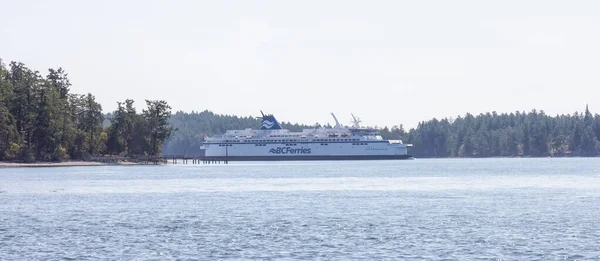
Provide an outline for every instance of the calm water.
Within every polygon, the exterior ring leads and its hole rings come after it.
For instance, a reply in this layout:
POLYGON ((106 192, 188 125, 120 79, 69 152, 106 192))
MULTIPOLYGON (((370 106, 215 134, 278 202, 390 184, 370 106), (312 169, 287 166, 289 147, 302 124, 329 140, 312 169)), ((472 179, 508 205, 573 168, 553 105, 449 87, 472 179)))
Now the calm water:
POLYGON ((329 162, 239 163, 224 165, 124 166, 0 169, 0 260, 95 260, 99 259, 152 260, 237 259, 302 259, 345 260, 349 259, 426 260, 600 260, 600 158, 594 159, 498 159, 329 162))

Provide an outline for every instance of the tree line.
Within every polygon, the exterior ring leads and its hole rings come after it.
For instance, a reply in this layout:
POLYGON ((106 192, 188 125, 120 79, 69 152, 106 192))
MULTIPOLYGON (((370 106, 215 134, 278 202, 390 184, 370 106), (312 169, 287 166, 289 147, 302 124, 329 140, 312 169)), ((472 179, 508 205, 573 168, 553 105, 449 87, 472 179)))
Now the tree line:
POLYGON ((497 114, 496 112, 474 115, 470 114, 454 119, 430 120, 419 123, 417 127, 404 134, 406 142, 414 145, 410 153, 418 157, 501 157, 524 156, 538 157, 553 156, 584 156, 591 157, 600 155, 600 114, 592 115, 587 106, 584 113, 576 112, 572 115, 564 115, 550 116, 541 111, 521 112, 497 114))
MULTIPOLYGON (((259 128, 261 119, 253 116, 242 117, 216 114, 208 111, 186 113, 181 111, 171 114, 171 107, 164 101, 146 101, 146 108, 140 113, 136 110, 133 99, 117 103, 117 110, 104 114, 101 106, 92 94, 75 94, 70 92, 71 85, 66 72, 61 68, 48 70, 46 77, 18 62, 11 62, 7 67, 0 58, 0 160, 33 161, 61 161, 69 159, 88 159, 93 156, 106 155, 120 155, 125 156, 171 154, 201 155, 200 147, 205 137, 223 133, 229 129, 259 128)), ((586 106, 584 113, 550 116, 541 111, 521 112, 498 114, 494 112, 476 115, 468 114, 455 118, 434 119, 419 123, 417 127, 406 131, 402 125, 380 129, 384 139, 401 139, 414 145, 408 152, 417 157, 493 157, 530 156, 535 157, 552 156, 600 156, 600 115, 591 113, 586 106)), ((292 124, 288 122, 281 122, 282 127, 296 132, 305 128, 322 127, 331 128, 331 126, 292 124)))
POLYGON ((37 161, 63 161, 69 159, 88 159, 93 156, 106 155, 157 155, 161 153, 162 145, 173 129, 167 124, 172 108, 164 101, 146 101, 146 108, 138 114, 131 99, 118 103, 118 108, 112 115, 110 126, 103 127, 104 116, 101 106, 92 94, 75 94, 70 92, 71 84, 65 71, 61 68, 48 70, 46 76, 27 67, 22 63, 13 61, 7 67, 0 58, 0 160, 9 160, 30 162, 37 161))

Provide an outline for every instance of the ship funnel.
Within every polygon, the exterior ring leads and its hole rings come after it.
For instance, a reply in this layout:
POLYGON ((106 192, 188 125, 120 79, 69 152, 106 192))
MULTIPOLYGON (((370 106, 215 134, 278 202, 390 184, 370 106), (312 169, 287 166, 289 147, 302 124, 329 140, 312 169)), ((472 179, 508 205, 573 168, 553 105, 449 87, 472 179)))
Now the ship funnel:
POLYGON ((264 115, 261 110, 261 114, 263 114, 261 126, 260 130, 266 130, 283 129, 273 115, 269 114, 270 115, 264 115))

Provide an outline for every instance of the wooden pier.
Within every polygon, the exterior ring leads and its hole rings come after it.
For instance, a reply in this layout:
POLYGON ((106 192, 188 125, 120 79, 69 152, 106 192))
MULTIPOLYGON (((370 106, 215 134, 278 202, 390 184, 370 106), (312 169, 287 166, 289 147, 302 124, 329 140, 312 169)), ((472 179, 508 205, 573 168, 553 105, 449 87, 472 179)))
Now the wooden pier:
POLYGON ((175 155, 164 155, 160 157, 166 161, 166 162, 170 162, 169 161, 173 164, 177 164, 179 160, 183 164, 189 164, 191 160, 191 164, 227 164, 230 162, 226 159, 222 160, 222 159, 208 157, 202 156, 195 156, 175 155))
POLYGON ((154 156, 149 155, 145 156, 135 156, 129 157, 113 156, 95 157, 91 159, 92 161, 105 163, 110 164, 116 164, 124 162, 128 162, 133 163, 150 165, 169 164, 179 164, 177 163, 186 164, 228 164, 229 160, 223 157, 217 158, 201 156, 170 155, 166 155, 154 156))

